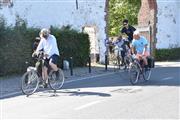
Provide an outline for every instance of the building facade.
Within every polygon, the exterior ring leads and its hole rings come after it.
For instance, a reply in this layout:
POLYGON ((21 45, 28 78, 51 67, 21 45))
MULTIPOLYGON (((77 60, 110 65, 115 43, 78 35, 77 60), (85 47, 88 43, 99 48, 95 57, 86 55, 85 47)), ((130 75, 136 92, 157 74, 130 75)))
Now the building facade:
POLYGON ((13 25, 15 24, 16 16, 18 16, 23 19, 27 21, 28 26, 32 27, 31 26, 40 28, 44 28, 44 27, 48 28, 51 26, 61 27, 63 26, 70 25, 75 29, 79 31, 85 30, 89 35, 90 36, 91 50, 91 54, 93 58, 98 55, 100 59, 101 62, 104 62, 104 55, 106 48, 104 42, 106 36, 107 38, 105 28, 106 30, 106 4, 107 0, 1 0, 0 9, 0 15, 3 15, 8 25, 13 25))
MULTIPOLYGON (((83 30, 88 33, 90 37, 91 48, 91 54, 93 58, 99 57, 101 63, 104 63, 105 59, 105 54, 106 48, 104 40, 108 37, 108 27, 107 23, 108 19, 108 4, 109 0, 0 0, 0 15, 3 15, 6 20, 8 25, 15 25, 16 15, 28 22, 28 26, 38 27, 40 28, 53 26, 60 27, 70 25, 75 29, 81 31, 83 30)), ((164 48, 180 47, 180 12, 179 14, 180 8, 180 0, 141 0, 141 7, 138 16, 138 26, 141 30, 145 32, 150 42, 150 47, 153 51, 155 47, 159 49, 164 48)))
POLYGON ((178 0, 157 0, 158 9, 157 12, 157 36, 156 34, 157 39, 157 43, 156 47, 159 48, 169 48, 180 47, 180 1, 178 0))
POLYGON ((138 19, 138 26, 141 27, 145 27, 145 28, 149 27, 149 30, 146 29, 146 31, 150 31, 151 32, 146 32, 151 36, 148 37, 150 41, 152 49, 153 48, 161 49, 164 48, 171 48, 180 47, 180 29, 179 31, 180 25, 180 12, 179 14, 180 8, 180 1, 178 0, 141 0, 141 8, 139 12, 138 19))

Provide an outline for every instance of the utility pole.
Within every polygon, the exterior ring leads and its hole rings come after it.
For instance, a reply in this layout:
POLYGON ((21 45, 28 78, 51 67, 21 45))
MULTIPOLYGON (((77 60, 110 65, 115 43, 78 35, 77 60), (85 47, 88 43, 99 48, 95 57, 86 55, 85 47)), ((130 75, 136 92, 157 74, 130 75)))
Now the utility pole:
MULTIPOLYGON (((105 18, 106 24, 105 31, 106 35, 106 39, 105 40, 107 40, 109 42, 108 28, 109 28, 108 22, 109 20, 109 0, 106 0, 105 12, 106 12, 105 18)), ((107 69, 107 64, 109 64, 109 56, 108 58, 109 50, 108 45, 106 45, 106 41, 105 41, 106 49, 105 55, 105 59, 106 71, 107 69)))

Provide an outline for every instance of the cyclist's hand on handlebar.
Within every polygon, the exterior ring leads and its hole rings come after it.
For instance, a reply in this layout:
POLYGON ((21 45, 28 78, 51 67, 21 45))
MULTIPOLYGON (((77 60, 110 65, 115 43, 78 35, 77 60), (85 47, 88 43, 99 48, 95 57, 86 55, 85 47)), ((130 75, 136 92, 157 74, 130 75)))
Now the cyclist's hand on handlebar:
POLYGON ((35 51, 32 55, 32 57, 36 57, 37 55, 37 53, 35 51))
POLYGON ((120 51, 123 51, 123 48, 120 47, 120 49, 119 47, 120 51))
POLYGON ((134 58, 136 58, 136 55, 134 54, 131 56, 134 58))
POLYGON ((48 58, 49 55, 48 54, 44 54, 44 57, 47 58, 48 58))

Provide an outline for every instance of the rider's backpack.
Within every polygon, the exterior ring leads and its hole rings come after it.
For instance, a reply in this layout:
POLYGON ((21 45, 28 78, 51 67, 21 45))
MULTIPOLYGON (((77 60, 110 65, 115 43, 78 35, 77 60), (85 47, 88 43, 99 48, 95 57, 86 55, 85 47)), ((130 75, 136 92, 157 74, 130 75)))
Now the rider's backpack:
POLYGON ((148 64, 149 68, 154 68, 155 66, 155 62, 154 58, 149 56, 147 59, 148 60, 148 64))

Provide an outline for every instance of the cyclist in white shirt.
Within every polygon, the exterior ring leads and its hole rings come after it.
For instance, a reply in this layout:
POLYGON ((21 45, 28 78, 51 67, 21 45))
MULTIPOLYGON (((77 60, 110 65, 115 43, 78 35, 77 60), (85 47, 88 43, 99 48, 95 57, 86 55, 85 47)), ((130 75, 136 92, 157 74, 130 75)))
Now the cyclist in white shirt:
MULTIPOLYGON (((45 28, 40 31, 40 35, 41 39, 39 44, 36 50, 33 54, 37 54, 39 51, 43 50, 45 54, 44 56, 48 59, 46 59, 47 63, 49 63, 50 67, 55 71, 59 71, 58 70, 57 64, 59 56, 59 52, 56 39, 54 35, 51 35, 48 29, 45 28)), ((45 79, 46 83, 46 87, 47 85, 48 74, 47 71, 48 69, 46 64, 42 71, 42 76, 44 81, 45 79)))

